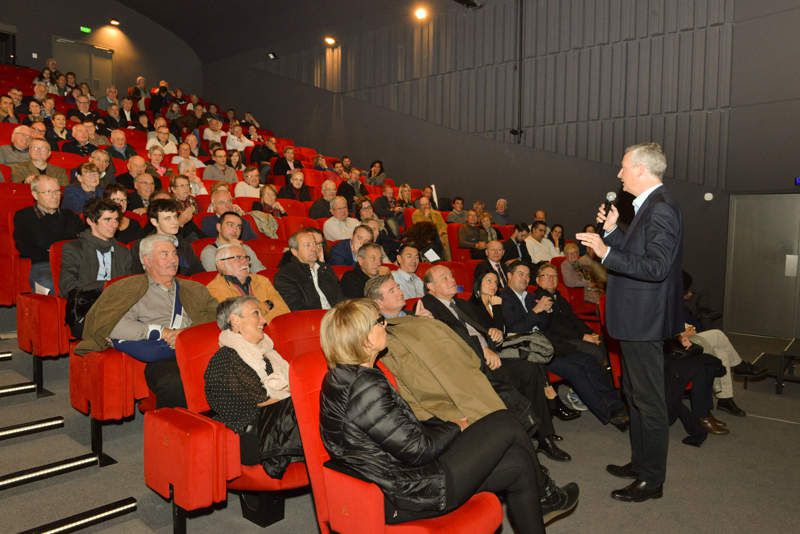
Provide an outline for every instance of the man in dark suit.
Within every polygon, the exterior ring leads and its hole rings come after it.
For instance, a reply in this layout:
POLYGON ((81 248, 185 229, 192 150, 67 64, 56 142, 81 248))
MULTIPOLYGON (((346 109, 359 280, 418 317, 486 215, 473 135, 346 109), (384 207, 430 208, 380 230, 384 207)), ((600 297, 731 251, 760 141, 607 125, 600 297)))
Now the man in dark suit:
POLYGON ((501 262, 505 251, 503 244, 499 241, 489 241, 486 246, 485 253, 487 259, 476 265, 474 273, 474 279, 478 281, 486 272, 493 272, 498 278, 498 284, 499 288, 503 288, 507 287, 507 277, 501 262))
POLYGON ((504 264, 513 260, 517 260, 521 261, 527 265, 531 266, 531 259, 525 241, 529 234, 529 230, 527 224, 517 223, 514 232, 510 238, 502 244, 505 250, 502 260, 504 264))
POLYGON ((676 335, 683 329, 681 264, 682 260, 682 219, 678 206, 661 182, 666 168, 666 158, 661 147, 654 142, 627 147, 618 175, 624 190, 635 196, 633 203, 635 215, 626 231, 616 226, 620 214, 613 205, 607 214, 603 206, 598 210, 597 222, 603 225, 604 234, 579 233, 575 236, 584 245, 594 250, 608 271, 607 298, 607 330, 611 336, 620 340, 623 354, 623 387, 630 405, 632 462, 622 466, 608 465, 607 470, 615 476, 636 479, 629 486, 612 492, 612 498, 633 503, 661 497, 666 471, 668 439, 668 423, 664 387, 663 341, 676 335))
POLYGON ((555 433, 547 400, 544 393, 544 373, 540 367, 526 360, 516 359, 500 359, 496 351, 503 339, 503 333, 495 328, 486 329, 474 316, 470 304, 455 297, 458 291, 456 282, 449 267, 437 265, 430 268, 423 277, 427 294, 421 300, 425 308, 437 319, 451 327, 475 352, 481 363, 481 369, 508 408, 529 432, 533 433, 539 444, 536 450, 557 461, 567 461, 571 459, 570 455, 558 447, 555 442, 561 439, 555 433), (533 416, 535 421, 528 421, 533 416))
POLYGON ((292 311, 311 309, 330 309, 343 298, 339 282, 336 276, 323 261, 322 246, 317 246, 313 233, 306 230, 300 230, 291 236, 288 241, 292 256, 291 260, 282 266, 275 276, 274 285, 292 311))
POLYGON ((357 264, 354 269, 345 273, 341 279, 341 287, 344 298, 363 298, 365 295, 364 290, 366 282, 371 278, 378 275, 381 268, 381 263, 382 251, 380 246, 374 243, 368 242, 359 248, 357 255, 357 264))

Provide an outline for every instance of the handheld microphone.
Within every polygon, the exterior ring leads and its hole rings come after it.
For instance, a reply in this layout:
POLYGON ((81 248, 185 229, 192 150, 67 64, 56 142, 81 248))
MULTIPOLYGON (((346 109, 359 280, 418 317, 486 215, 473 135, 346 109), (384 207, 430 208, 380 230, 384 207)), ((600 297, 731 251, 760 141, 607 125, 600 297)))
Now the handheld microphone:
POLYGON ((607 216, 612 206, 617 199, 617 195, 615 191, 610 191, 606 193, 604 204, 604 209, 607 216))

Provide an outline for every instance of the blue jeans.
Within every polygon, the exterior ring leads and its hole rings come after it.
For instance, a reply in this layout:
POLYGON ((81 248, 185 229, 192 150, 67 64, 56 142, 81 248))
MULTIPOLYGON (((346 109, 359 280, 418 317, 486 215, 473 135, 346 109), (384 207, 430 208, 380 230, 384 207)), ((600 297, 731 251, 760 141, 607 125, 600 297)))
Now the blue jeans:
POLYGON ((32 292, 35 292, 35 285, 36 283, 48 289, 52 295, 54 291, 54 283, 49 262, 38 262, 32 264, 31 267, 29 277, 29 282, 32 292))

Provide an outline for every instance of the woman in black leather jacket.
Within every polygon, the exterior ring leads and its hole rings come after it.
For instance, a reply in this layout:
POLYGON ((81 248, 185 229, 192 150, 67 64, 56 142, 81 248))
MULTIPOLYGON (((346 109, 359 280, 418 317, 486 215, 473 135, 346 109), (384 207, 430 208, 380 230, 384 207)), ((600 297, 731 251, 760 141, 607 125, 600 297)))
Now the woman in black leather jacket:
POLYGON ((377 484, 384 492, 386 521, 390 524, 441 515, 457 508, 478 491, 503 492, 506 496, 510 519, 516 533, 545 532, 536 481, 534 457, 531 444, 521 427, 505 410, 492 413, 468 427, 465 419, 449 422, 434 418, 423 422, 417 419, 408 405, 395 391, 374 363, 386 346, 386 321, 372 300, 356 299, 339 303, 324 317, 321 327, 321 341, 330 369, 323 382, 321 397, 321 433, 323 442, 335 463, 344 471, 377 484))

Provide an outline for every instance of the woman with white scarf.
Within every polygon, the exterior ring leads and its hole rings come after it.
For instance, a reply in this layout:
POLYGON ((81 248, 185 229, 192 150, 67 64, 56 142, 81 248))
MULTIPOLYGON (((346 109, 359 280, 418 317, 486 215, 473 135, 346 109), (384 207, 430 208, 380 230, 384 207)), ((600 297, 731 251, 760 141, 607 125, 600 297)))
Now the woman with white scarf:
POLYGON ((271 477, 280 478, 289 462, 302 459, 302 449, 289 387, 288 376, 289 365, 274 348, 272 340, 263 331, 266 322, 256 298, 251 295, 226 299, 217 307, 217 323, 221 331, 219 338, 220 348, 210 361, 205 373, 205 387, 207 399, 218 420, 239 434, 243 465, 261 464, 271 477))

